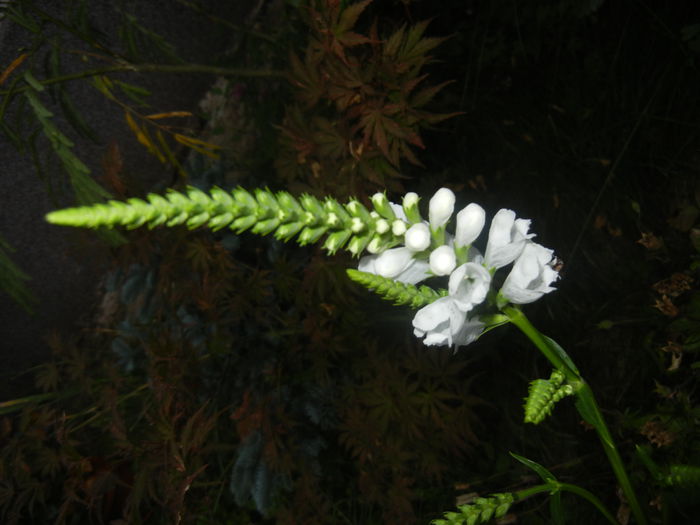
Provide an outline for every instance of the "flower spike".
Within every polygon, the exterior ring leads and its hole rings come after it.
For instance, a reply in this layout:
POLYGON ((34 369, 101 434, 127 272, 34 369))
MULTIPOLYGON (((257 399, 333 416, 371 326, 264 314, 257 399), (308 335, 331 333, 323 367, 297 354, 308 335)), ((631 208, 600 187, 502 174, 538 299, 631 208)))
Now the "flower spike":
POLYGON ((448 294, 446 290, 434 290, 427 286, 423 286, 417 287, 411 284, 395 281, 391 279, 374 274, 357 270, 349 269, 346 271, 350 279, 381 295, 384 299, 393 301, 397 305, 408 305, 413 308, 419 308, 429 304, 448 294))
POLYGON ((542 379, 537 379, 531 382, 528 395, 525 404, 525 414, 524 421, 527 423, 540 424, 552 411, 555 404, 563 398, 574 394, 574 389, 572 385, 564 382, 564 374, 558 370, 554 370, 548 380, 542 379))
POLYGON ((170 190, 165 196, 151 194, 145 199, 132 198, 124 202, 112 200, 102 204, 65 209, 52 212, 46 216, 48 222, 60 225, 93 228, 112 228, 121 226, 128 228, 185 225, 190 229, 207 226, 213 230, 229 228, 239 233, 247 230, 260 235, 272 234, 278 239, 286 241, 296 236, 298 242, 303 245, 318 242, 324 234, 328 235, 323 247, 331 254, 343 247, 358 256, 373 239, 372 248, 378 252, 402 242, 407 223, 400 218, 395 217, 385 198, 374 197, 373 202, 375 210, 370 212, 362 203, 355 199, 344 205, 329 197, 322 201, 307 193, 298 199, 286 192, 274 193, 266 189, 256 189, 252 193, 240 187, 230 191, 214 188, 208 193, 191 186, 184 192, 170 190))

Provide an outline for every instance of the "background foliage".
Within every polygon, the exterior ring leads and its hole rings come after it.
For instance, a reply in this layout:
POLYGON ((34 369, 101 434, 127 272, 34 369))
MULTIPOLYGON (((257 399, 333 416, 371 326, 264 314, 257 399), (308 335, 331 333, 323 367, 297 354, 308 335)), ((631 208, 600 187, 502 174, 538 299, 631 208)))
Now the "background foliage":
MULTIPOLYGON (((81 38, 87 51, 107 58, 107 66, 84 77, 125 112, 125 123, 165 167, 156 189, 174 185, 267 187, 362 198, 385 186, 393 197, 408 189, 427 195, 443 184, 455 189, 462 205, 475 200, 492 212, 508 206, 533 219, 535 232, 566 262, 558 292, 528 311, 538 326, 568 348, 591 381, 656 523, 691 523, 697 511, 697 358, 700 346, 698 120, 698 14, 667 2, 552 2, 522 5, 508 1, 431 3, 409 0, 274 2, 267 6, 263 26, 245 32, 218 64, 183 64, 176 49, 123 10, 118 42, 106 42, 90 30, 89 1, 72 2, 62 18, 40 13, 29 0, 12 4, 11 21, 29 26, 37 52, 5 69, 2 132, 41 166, 35 141, 48 140, 77 199, 92 200, 105 194, 72 154, 69 136, 88 135, 88 119, 67 102, 61 107, 73 128, 60 129, 42 105, 49 91, 61 99, 61 38, 45 39, 49 23, 81 38), (118 78, 119 68, 188 68, 221 76, 201 104, 201 130, 193 116, 144 108, 155 98, 118 78)), ((531 379, 550 373, 518 335, 501 328, 459 352, 422 347, 410 334, 410 313, 362 292, 344 276, 351 259, 252 236, 171 230, 122 232, 128 243, 114 248, 114 262, 89 330, 53 338, 54 359, 35 372, 38 394, 0 404, 0 512, 4 522, 110 523, 423 523, 478 495, 516 490, 537 482, 506 454, 510 450, 536 459, 564 481, 578 481, 603 498, 625 523, 627 513, 596 443, 563 400, 544 425, 523 428, 521 400, 531 379)), ((108 191, 123 198, 144 193, 121 172, 116 152, 107 155, 108 191)), ((535 500, 511 509, 507 518, 522 523, 549 523, 548 507, 535 500)), ((566 496, 568 523, 596 522, 592 509, 566 496)), ((12 266, 11 293, 22 282, 22 269, 12 266)), ((195 10, 195 2, 176 2, 195 10)))

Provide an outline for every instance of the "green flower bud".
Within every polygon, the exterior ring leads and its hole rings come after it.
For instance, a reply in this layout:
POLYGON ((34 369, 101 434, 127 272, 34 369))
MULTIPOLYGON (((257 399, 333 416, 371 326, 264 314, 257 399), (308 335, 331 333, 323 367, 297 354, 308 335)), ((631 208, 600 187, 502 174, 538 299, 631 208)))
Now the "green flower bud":
POLYGON ((364 235, 352 237, 346 249, 351 252, 355 256, 360 255, 370 241, 373 236, 369 234, 364 235))
POLYGON ((232 229, 239 233, 243 232, 249 228, 257 222, 257 218, 253 215, 249 215, 247 216, 239 217, 232 223, 231 228, 232 229))
POLYGON ((305 225, 301 222, 291 222, 284 224, 280 225, 275 233, 275 237, 280 240, 287 241, 298 233, 305 225))
POLYGON ((299 244, 302 245, 310 244, 315 242, 327 231, 327 227, 323 226, 317 227, 308 227, 308 226, 303 229, 299 235, 298 240, 299 244))
POLYGON ((213 218, 209 221, 209 225, 213 231, 217 231, 229 225, 234 219, 233 214, 229 213, 224 213, 213 218))
POLYGON ((186 224, 189 229, 194 229, 202 225, 208 221, 210 217, 209 213, 204 212, 189 218, 186 223, 186 224))
POLYGON ((409 192, 404 196, 403 201, 403 210, 410 224, 417 223, 423 221, 419 211, 418 206, 420 198, 417 194, 413 192, 409 192))
POLYGON ((333 254, 345 244, 349 238, 351 234, 348 230, 342 230, 330 234, 327 238, 323 246, 330 254, 333 254))
POLYGON ((265 235, 270 233, 276 229, 279 225, 279 220, 276 218, 271 218, 269 219, 260 221, 255 224, 250 231, 256 234, 265 235))
POLYGON ((391 220, 395 219, 395 215, 393 210, 385 194, 377 192, 371 197, 371 201, 377 213, 386 219, 391 220))

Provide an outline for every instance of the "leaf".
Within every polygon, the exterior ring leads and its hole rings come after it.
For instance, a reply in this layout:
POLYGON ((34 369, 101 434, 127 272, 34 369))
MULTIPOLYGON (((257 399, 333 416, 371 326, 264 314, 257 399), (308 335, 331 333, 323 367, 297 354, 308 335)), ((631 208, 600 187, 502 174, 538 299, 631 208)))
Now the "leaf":
POLYGON ((168 144, 167 143, 160 129, 156 130, 156 137, 160 145, 162 150, 170 164, 177 169, 179 174, 184 177, 186 174, 179 161, 177 160, 168 144))
POLYGON ((174 137, 176 141, 204 155, 214 159, 219 158, 218 154, 214 150, 219 149, 220 147, 206 142, 176 133, 174 137))
POLYGON ((26 80, 29 85, 34 89, 38 91, 44 91, 44 86, 42 86, 40 82, 32 75, 30 71, 25 71, 24 74, 24 80, 26 80))
POLYGON ((338 24, 334 29, 336 36, 338 36, 348 31, 354 27, 360 15, 373 0, 363 0, 363 1, 352 4, 344 9, 341 14, 338 24))
POLYGON ((16 69, 21 65, 28 56, 28 53, 23 53, 12 61, 8 67, 0 74, 0 85, 2 85, 12 73, 16 69))
POLYGON ((189 117, 194 115, 188 111, 170 111, 172 112, 158 113, 147 115, 144 118, 151 120, 155 120, 167 118, 178 117, 189 117))
POLYGON ((154 144, 145 127, 141 128, 134 120, 128 108, 125 112, 125 116, 127 123, 140 143, 146 147, 149 152, 158 158, 161 162, 165 163, 165 157, 158 147, 154 144))
POLYGON ((117 80, 114 80, 114 84, 131 100, 142 106, 148 106, 143 97, 147 97, 151 95, 150 91, 144 88, 125 82, 117 80))
POLYGON ((76 132, 85 138, 89 139, 96 143, 100 142, 96 132, 90 127, 77 110, 74 105, 71 98, 68 95, 63 87, 61 86, 58 91, 59 95, 59 103, 64 114, 76 132))
POLYGON ((509 452, 510 455, 523 464, 529 468, 537 473, 542 479, 545 483, 557 482, 556 477, 543 466, 535 462, 524 457, 518 455, 512 452, 509 452))

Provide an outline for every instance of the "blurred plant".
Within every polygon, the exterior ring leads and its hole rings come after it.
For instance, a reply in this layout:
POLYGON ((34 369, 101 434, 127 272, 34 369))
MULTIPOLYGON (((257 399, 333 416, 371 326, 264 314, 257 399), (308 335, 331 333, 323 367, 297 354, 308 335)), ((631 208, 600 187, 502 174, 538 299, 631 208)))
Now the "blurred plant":
MULTIPOLYGON (((76 135, 83 139, 99 142, 99 136, 87 121, 66 84, 79 79, 91 79, 94 87, 109 100, 123 108, 126 121, 139 142, 164 164, 177 169, 181 176, 185 175, 180 162, 181 148, 216 157, 218 147, 195 137, 193 127, 164 125, 162 119, 192 117, 188 111, 158 111, 145 114, 137 108, 149 107, 146 101, 150 91, 114 76, 124 72, 166 72, 182 74, 201 72, 217 75, 274 77, 281 75, 273 71, 249 70, 185 63, 172 44, 145 26, 133 15, 113 6, 121 42, 114 46, 109 43, 106 35, 94 27, 90 19, 89 0, 79 0, 67 3, 64 14, 44 10, 32 0, 16 0, 0 6, 3 23, 11 23, 27 31, 30 41, 24 49, 0 74, 0 86, 7 85, 6 89, 0 90, 0 131, 20 154, 30 156, 38 173, 44 180, 47 190, 52 197, 63 197, 64 190, 72 191, 76 204, 88 204, 109 197, 109 193, 96 183, 89 168, 72 152, 75 144, 55 123, 55 114, 41 98, 47 90, 76 135), (80 57, 82 63, 99 62, 99 67, 66 73, 65 62, 75 63, 75 57, 80 57), (47 167, 55 164, 50 158, 49 150, 56 158, 67 176, 66 183, 56 181, 53 171, 47 167), (161 63, 147 63, 147 59, 165 60, 161 63), (129 102, 124 102, 117 96, 117 92, 126 97, 129 102), (125 47, 124 53, 117 50, 119 44, 125 47), (50 149, 43 148, 44 140, 49 143, 50 149), (82 48, 72 48, 76 41, 82 48)), ((26 302, 15 293, 22 288, 20 280, 12 279, 10 285, 3 280, 0 287, 26 308, 26 302)), ((123 238, 113 231, 104 239, 113 244, 123 243, 123 238)))
POLYGON ((377 187, 401 192, 402 161, 421 166, 412 148, 425 148, 419 130, 454 116, 459 113, 439 114, 423 109, 449 82, 431 86, 420 86, 427 77, 423 69, 433 60, 429 54, 445 38, 424 37, 429 22, 422 22, 410 27, 403 26, 385 38, 380 38, 376 21, 365 35, 356 29, 360 16, 373 0, 365 0, 347 5, 337 0, 314 0, 309 3, 304 19, 309 31, 309 42, 302 58, 291 51, 289 80, 295 89, 295 102, 287 107, 280 137, 280 151, 275 163, 280 177, 291 191, 305 191, 312 188, 319 193, 332 192, 339 197, 368 193, 377 187))

